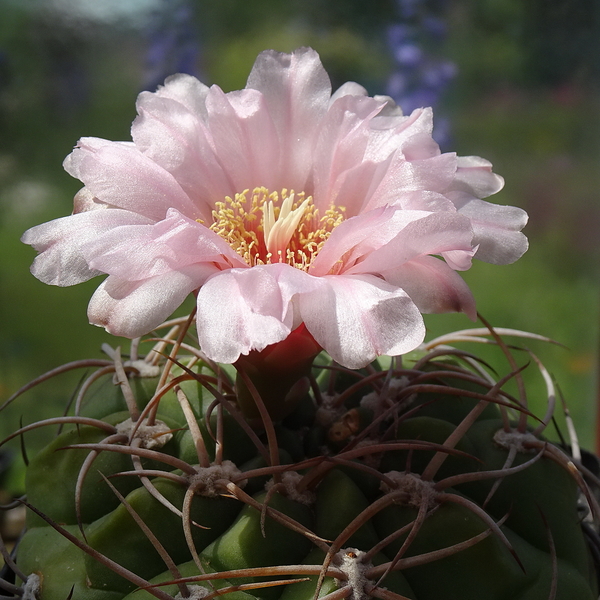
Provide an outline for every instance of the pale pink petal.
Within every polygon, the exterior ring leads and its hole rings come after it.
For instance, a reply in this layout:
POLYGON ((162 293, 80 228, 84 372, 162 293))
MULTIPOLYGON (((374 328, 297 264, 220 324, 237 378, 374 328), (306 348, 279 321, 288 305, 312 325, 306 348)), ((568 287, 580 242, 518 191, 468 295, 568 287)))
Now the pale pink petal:
MULTIPOLYGON (((464 244, 462 249, 441 251, 439 253, 446 262, 448 266, 457 271, 464 271, 470 269, 472 265, 472 259, 476 254, 478 247, 471 242, 468 248, 466 243, 464 244)), ((471 240, 473 238, 469 236, 471 240)))
POLYGON ((132 212, 114 209, 88 211, 57 219, 34 227, 26 231, 21 238, 22 242, 30 245, 40 253, 35 259, 31 268, 32 274, 45 283, 60 286, 71 286, 85 281, 101 273, 89 266, 81 249, 91 241, 117 227, 132 225, 142 226, 151 222, 148 218, 132 212))
POLYGON ((464 193, 450 194, 459 213, 464 215, 471 219, 474 232, 473 244, 479 244, 475 258, 494 264, 509 264, 521 257, 528 248, 528 242, 526 236, 520 232, 529 219, 525 211, 517 207, 492 204, 464 193))
POLYGON ((314 167, 314 195, 316 206, 323 211, 333 204, 345 206, 350 216, 356 214, 364 200, 360 195, 356 194, 340 196, 339 191, 346 172, 362 164, 365 151, 369 138, 369 124, 382 108, 382 104, 368 97, 346 95, 333 103, 322 122, 313 155, 314 167))
POLYGON ((172 98, 167 98, 145 92, 139 96, 137 106, 139 115, 134 122, 132 128, 132 136, 139 150, 171 174, 194 204, 203 219, 209 219, 214 200, 221 200, 235 192, 229 176, 215 154, 212 137, 206 125, 197 113, 190 112, 188 108, 172 98))
POLYGON ((500 176, 492 172, 492 164, 488 161, 482 158, 475 156, 469 156, 465 157, 457 157, 457 170, 455 179, 449 191, 462 191, 470 193, 479 198, 485 198, 500 191, 504 185, 504 179, 500 176))
POLYGON ((267 106, 265 97, 258 91, 250 89, 225 94, 216 86, 212 86, 207 97, 207 105, 209 124, 217 159, 225 166, 236 165, 228 170, 233 188, 237 192, 258 187, 265 187, 271 190, 278 190, 287 185, 281 180, 279 165, 282 159, 279 138, 267 106))
MULTIPOLYGON (((428 131, 418 131, 399 146, 405 159, 411 162, 424 160, 441 156, 439 146, 428 131)), ((449 156, 455 158, 455 153, 448 153, 449 156)))
MULTIPOLYGON (((155 94, 157 97, 172 99, 183 105, 190 113, 202 117, 206 117, 205 98, 209 88, 196 78, 187 74, 179 73, 170 76, 166 78, 164 85, 159 87, 155 94)), ((142 92, 138 98, 143 98, 149 95, 153 95, 149 92, 142 92)))
POLYGON ((110 275, 98 288, 91 299, 88 308, 88 316, 90 323, 104 327, 110 334, 131 338, 140 337, 156 328, 178 308, 189 294, 203 284, 207 277, 217 271, 216 267, 209 265, 193 265, 178 271, 172 271, 159 276, 140 281, 131 282, 122 280, 110 275))
POLYGON ((403 263, 418 255, 454 251, 465 251, 472 255, 472 247, 470 243, 472 231, 469 219, 454 212, 433 213, 419 210, 406 210, 396 207, 389 206, 364 213, 343 222, 334 230, 311 265, 309 272, 313 275, 320 276, 333 273, 377 273, 403 263))
POLYGON ((279 137, 282 161, 281 166, 281 173, 285 178, 285 186, 298 191, 304 190, 312 165, 312 153, 315 137, 318 132, 320 122, 327 110, 331 93, 331 84, 316 52, 309 48, 302 48, 289 55, 268 50, 259 55, 249 76, 246 87, 260 91, 264 96, 279 137))
MULTIPOLYGON (((389 167, 389 160, 379 163, 363 160, 337 176, 335 187, 330 193, 335 194, 336 206, 344 208, 344 214, 347 219, 365 212, 365 206, 373 196, 389 167)), ((326 199, 321 198, 321 204, 325 205, 326 199)), ((377 206, 386 206, 385 202, 377 206)), ((394 200, 398 201, 398 194, 394 200)))
POLYGON ((380 117, 400 117, 404 116, 404 114, 401 107, 396 104, 395 100, 391 97, 387 95, 375 95, 374 98, 381 102, 385 105, 380 114, 380 117))
POLYGON ((105 209, 109 208, 109 205, 99 202, 87 188, 83 187, 75 194, 73 202, 73 212, 75 214, 92 210, 105 209))
POLYGON ((395 217, 401 224, 403 219, 405 223, 398 227, 398 233, 387 243, 369 253, 363 260, 359 261, 345 269, 344 273, 380 273, 394 269, 419 256, 435 254, 447 254, 449 259, 456 263, 449 265, 455 268, 465 268, 465 261, 469 262, 474 252, 472 241, 473 234, 469 218, 455 213, 433 213, 425 214, 420 218, 414 218, 409 221, 411 214, 418 216, 418 211, 396 211, 395 217))
POLYGON ((361 85, 355 82, 344 82, 331 96, 330 101, 330 105, 334 103, 338 99, 345 96, 368 96, 367 90, 361 85))
POLYGON ((174 177, 150 158, 141 153, 134 145, 83 137, 76 148, 64 161, 64 167, 71 175, 81 180, 92 194, 101 201, 116 207, 136 212, 157 220, 163 218, 168 208, 174 207, 192 218, 198 218, 199 213, 174 177))
POLYGON ((405 210, 415 210, 431 212, 448 212, 452 213, 457 212, 454 203, 444 195, 436 192, 425 190, 404 191, 397 195, 396 201, 392 203, 396 208, 401 208, 405 210))
POLYGON ((408 142, 414 136, 418 134, 431 134, 433 127, 433 114, 430 108, 415 109, 410 115, 403 115, 391 110, 383 110, 370 124, 372 132, 365 156, 367 160, 378 162, 384 160, 408 142))
MULTIPOLYGON (((392 207, 386 207, 360 214, 344 221, 334 229, 331 235, 311 264, 309 271, 310 275, 321 276, 326 275, 333 271, 338 272, 346 269, 364 256, 386 244, 397 234, 400 227, 398 220, 409 215, 400 215, 398 210, 392 207)), ((414 219, 424 216, 420 213, 415 214, 411 215, 414 219)))
POLYGON ((199 291, 197 299, 198 316, 197 327, 201 347, 208 357, 216 361, 230 363, 235 361, 242 354, 247 354, 252 350, 261 350, 269 345, 285 339, 299 323, 291 301, 295 294, 320 285, 320 280, 311 277, 305 273, 287 265, 266 265, 245 270, 233 269, 222 272, 208 280, 199 291))
POLYGON ((382 274, 386 281, 403 289, 411 298, 422 313, 465 312, 472 320, 476 318, 475 300, 468 286, 459 274, 452 269, 443 261, 431 256, 420 256, 387 273, 382 274))
POLYGON ((415 208, 419 207, 418 196, 419 192, 424 192, 423 201, 420 207, 421 211, 429 205, 429 193, 432 192, 440 194, 444 193, 452 182, 456 171, 456 158, 454 154, 448 153, 411 161, 407 160, 399 150, 391 158, 388 167, 377 188, 366 201, 362 211, 367 211, 387 204, 405 206, 404 198, 409 194, 412 199, 410 206, 415 208))
POLYGON ((83 248, 83 253, 91 267, 125 281, 135 281, 157 276, 195 264, 212 263, 220 268, 241 267, 247 266, 243 260, 224 239, 201 224, 187 218, 174 209, 170 209, 165 219, 155 224, 116 227, 103 235, 89 241, 83 248))
POLYGON ((416 348, 424 339, 425 327, 419 310, 404 291, 372 276, 334 276, 321 278, 325 284, 311 292, 299 295, 297 301, 305 325, 317 342, 339 363, 348 368, 361 368, 380 355, 399 355, 416 348))

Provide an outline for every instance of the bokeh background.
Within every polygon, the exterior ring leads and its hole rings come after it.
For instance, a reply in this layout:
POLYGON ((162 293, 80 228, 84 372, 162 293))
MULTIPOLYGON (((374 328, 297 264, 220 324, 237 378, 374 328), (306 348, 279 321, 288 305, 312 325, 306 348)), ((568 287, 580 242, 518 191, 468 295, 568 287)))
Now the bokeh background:
MULTIPOLYGON (((348 80, 358 81, 373 94, 390 94, 408 111, 423 105, 435 106, 436 138, 444 150, 486 157, 506 180, 506 187, 493 201, 525 208, 530 213, 530 251, 517 263, 506 267, 477 264, 464 276, 474 290, 480 312, 496 326, 521 329, 549 336, 565 346, 527 342, 555 377, 576 423, 582 445, 594 449, 598 395, 598 346, 600 285, 600 2, 594 0, 213 0, 0 0, 0 403, 27 381, 67 361, 100 356, 101 343, 121 344, 87 322, 85 306, 98 280, 72 288, 55 288, 39 283, 28 271, 35 252, 18 241, 27 227, 70 213, 73 195, 81 185, 62 170, 61 163, 81 135, 127 141, 137 93, 154 89, 172 72, 188 72, 227 91, 242 88, 257 53, 270 47, 284 52, 307 44, 318 50, 335 87, 348 80)), ((0 439, 19 425, 58 413, 83 373, 75 373, 34 389, 0 413, 0 439)), ((427 317, 430 336, 474 325, 461 314, 427 317)), ((544 394, 540 376, 533 367, 526 370, 532 403, 543 411, 544 394)), ((27 446, 34 449, 53 431, 27 436, 27 446)), ((506 373, 504 360, 490 353, 488 359, 506 373)), ((5 486, 19 488, 19 481, 14 476, 5 486)), ((520 353, 519 364, 527 363, 527 354, 520 353)))

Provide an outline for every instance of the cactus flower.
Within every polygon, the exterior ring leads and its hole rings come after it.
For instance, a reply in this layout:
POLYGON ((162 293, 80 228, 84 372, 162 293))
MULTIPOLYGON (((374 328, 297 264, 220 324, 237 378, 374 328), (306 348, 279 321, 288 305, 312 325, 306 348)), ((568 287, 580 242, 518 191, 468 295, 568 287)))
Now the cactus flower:
POLYGON ((458 271, 469 269, 473 257, 495 264, 513 263, 528 248, 521 230, 527 219, 525 211, 481 200, 503 188, 503 181, 484 159, 441 152, 432 138, 432 110, 423 107, 406 116, 388 97, 369 97, 363 87, 349 81, 332 94, 330 82, 315 50, 301 49, 289 55, 268 51, 259 55, 244 89, 227 93, 187 75, 172 75, 158 91, 140 93, 130 143, 83 137, 64 163, 65 170, 85 184, 75 198, 74 214, 29 229, 22 238, 40 253, 32 264, 33 275, 47 283, 66 287, 103 273, 108 275, 92 296, 88 311, 89 320, 116 335, 135 338, 156 328, 193 292, 197 299, 197 330, 201 348, 210 359, 227 363, 281 341, 303 324, 314 340, 342 365, 357 369, 382 354, 399 355, 419 346, 425 333, 421 312, 462 311, 474 318, 476 303, 458 271))

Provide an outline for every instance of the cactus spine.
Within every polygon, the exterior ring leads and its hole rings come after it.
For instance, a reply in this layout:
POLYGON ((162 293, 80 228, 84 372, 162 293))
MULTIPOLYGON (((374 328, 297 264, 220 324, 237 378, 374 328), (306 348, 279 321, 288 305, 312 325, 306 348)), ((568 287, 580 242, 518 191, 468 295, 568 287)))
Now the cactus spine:
POLYGON ((11 438, 53 423, 62 423, 65 430, 29 463, 27 475, 27 530, 13 558, 5 556, 18 581, 3 583, 9 597, 48 600, 129 600, 227 597, 231 600, 310 600, 318 596, 337 599, 422 600, 594 600, 599 596, 594 562, 597 503, 588 485, 591 474, 574 458, 542 436, 552 417, 554 390, 547 374, 549 409, 541 419, 530 414, 524 399, 506 393, 505 384, 520 373, 501 337, 494 330, 462 332, 458 337, 480 339, 487 334, 511 357, 511 373, 496 381, 473 355, 445 345, 445 338, 430 343, 411 359, 393 360, 384 369, 378 362, 357 373, 338 367, 322 355, 289 386, 292 409, 268 404, 250 378, 236 384, 232 369, 208 362, 197 348, 183 343, 190 320, 169 321, 163 337, 143 358, 110 350, 106 363, 81 386, 72 415, 27 425, 11 438), (237 401, 239 386, 244 386, 245 404, 237 401))

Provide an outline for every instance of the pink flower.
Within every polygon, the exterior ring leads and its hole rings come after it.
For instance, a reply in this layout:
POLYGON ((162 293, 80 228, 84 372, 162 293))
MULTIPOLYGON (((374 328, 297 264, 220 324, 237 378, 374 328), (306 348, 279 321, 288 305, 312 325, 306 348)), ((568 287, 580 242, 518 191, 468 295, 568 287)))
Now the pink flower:
POLYGON ((302 48, 290 55, 267 51, 258 56, 245 89, 225 94, 218 86, 207 87, 187 74, 171 76, 157 92, 140 94, 130 143, 84 137, 64 162, 65 169, 85 185, 75 198, 74 214, 27 230, 22 239, 40 252, 32 267, 33 274, 44 282, 66 287, 100 274, 109 274, 90 300, 88 319, 118 336, 137 337, 160 325, 193 291, 197 296, 197 327, 200 346, 209 358, 227 363, 281 341, 303 323, 319 345, 341 364, 357 369, 382 354, 399 355, 417 347, 425 336, 421 312, 463 311, 474 318, 475 306, 471 292, 456 271, 470 268, 472 256, 497 265, 516 261, 528 247, 522 230, 527 214, 518 208, 496 205, 480 200, 502 189, 503 181, 484 159, 440 152, 432 137, 432 110, 420 109, 405 117, 388 97, 368 97, 363 87, 349 81, 332 95, 330 82, 316 52, 302 48))

